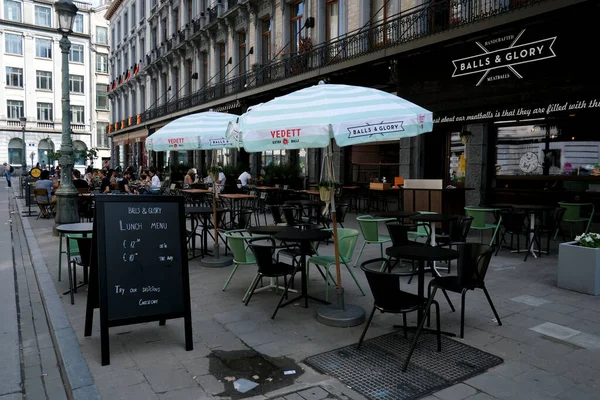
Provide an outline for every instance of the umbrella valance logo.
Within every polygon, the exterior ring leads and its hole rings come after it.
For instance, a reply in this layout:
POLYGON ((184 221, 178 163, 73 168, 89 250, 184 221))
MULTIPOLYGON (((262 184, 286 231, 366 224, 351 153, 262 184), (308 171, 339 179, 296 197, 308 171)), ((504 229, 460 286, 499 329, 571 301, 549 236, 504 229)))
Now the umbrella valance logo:
POLYGON ((292 128, 294 129, 289 129, 271 130, 270 133, 273 140, 273 144, 282 144, 286 146, 292 143, 299 143, 300 139, 297 138, 301 136, 301 128, 292 128))
POLYGON ((386 132, 396 132, 404 130, 403 125, 403 121, 391 121, 389 122, 383 122, 375 124, 371 124, 367 123, 363 125, 353 126, 347 128, 349 133, 348 137, 349 139, 361 137, 366 136, 371 136, 379 134, 383 136, 386 132))
POLYGON ((220 138, 218 139, 210 139, 209 141, 209 145, 212 146, 231 146, 232 144, 228 139, 224 138, 220 138))
POLYGON ((557 39, 556 36, 530 42, 520 44, 516 44, 526 30, 522 30, 514 39, 508 47, 491 51, 479 42, 475 42, 483 52, 477 55, 451 61, 453 62, 454 70, 452 77, 458 77, 473 74, 483 74, 475 86, 479 86, 491 71, 495 69, 506 68, 520 80, 524 77, 513 67, 522 64, 535 62, 556 57, 556 55, 552 47, 557 39))

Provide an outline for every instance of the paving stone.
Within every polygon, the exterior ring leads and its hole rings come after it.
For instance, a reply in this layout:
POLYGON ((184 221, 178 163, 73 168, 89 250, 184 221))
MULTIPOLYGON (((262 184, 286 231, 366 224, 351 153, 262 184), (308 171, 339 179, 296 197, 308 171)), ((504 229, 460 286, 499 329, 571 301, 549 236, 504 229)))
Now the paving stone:
POLYGON ((149 384, 144 383, 142 384, 134 385, 125 387, 121 387, 117 389, 103 390, 99 388, 102 399, 119 400, 147 400, 158 399, 158 397, 151 388, 149 384))
POLYGON ((485 393, 481 392, 478 393, 468 398, 468 400, 495 400, 495 398, 485 393))
POLYGON ((307 400, 320 400, 325 398, 329 396, 330 394, 322 388, 321 388, 317 386, 297 393, 303 398, 307 400))
POLYGON ((515 377, 514 380, 522 384, 531 385, 534 390, 540 391, 550 396, 557 396, 575 385, 573 381, 539 369, 533 369, 515 377))
POLYGON ((529 371, 533 369, 534 367, 522 361, 510 361, 504 363, 497 367, 492 370, 493 372, 501 375, 508 378, 512 378, 522 374, 529 371))
POLYGON ((66 400, 67 398, 64 385, 61 378, 55 379, 46 379, 49 377, 44 377, 44 384, 48 398, 48 399, 53 400, 66 400))
POLYGON ((550 302, 551 301, 543 298, 527 295, 522 295, 515 297, 511 298, 512 301, 518 302, 531 306, 537 307, 550 302))
POLYGON ((562 340, 567 340, 572 337, 582 332, 575 330, 568 327, 559 325, 551 322, 546 322, 541 324, 533 326, 530 329, 537 332, 547 336, 562 340))
POLYGON ((570 388, 564 392, 558 395, 558 399, 565 400, 597 400, 600 396, 597 388, 595 389, 582 385, 577 385, 570 388))
POLYGON ((23 400, 23 395, 20 393, 10 393, 12 394, 0 395, 0 400, 23 400))
POLYGON ((143 373, 146 379, 156 393, 161 393, 173 390, 196 386, 197 385, 192 378, 192 376, 184 369, 179 369, 173 370, 160 367, 155 369, 149 368, 144 368, 143 373))
POLYGON ((158 397, 161 400, 206 400, 214 398, 207 394, 198 386, 198 387, 182 389, 168 392, 167 393, 159 394, 158 397))
POLYGON ((206 357, 198 358, 183 362, 184 368, 188 371, 191 376, 199 376, 206 375, 210 373, 210 366, 211 360, 206 357))
POLYGON ((202 387, 205 392, 211 395, 215 395, 224 392, 224 384, 216 379, 213 375, 205 375, 196 377, 195 381, 202 387))
POLYGON ((26 379, 25 378, 24 383, 25 392, 28 399, 45 399, 46 397, 42 379, 41 377, 34 378, 26 379))
POLYGON ((126 368, 111 367, 105 374, 97 374, 95 377, 95 382, 98 387, 100 387, 112 389, 146 383, 146 379, 142 373, 138 369, 126 368))
POLYGON ((473 395, 477 393, 477 390, 470 386, 460 383, 455 385, 454 385, 435 393, 435 396, 442 400, 461 400, 473 395))
POLYGON ((587 349, 596 350, 600 350, 600 336, 584 333, 580 333, 568 339, 569 342, 577 345, 587 349))
POLYGON ((288 400, 304 400, 304 398, 297 393, 292 393, 284 396, 285 399, 288 400))

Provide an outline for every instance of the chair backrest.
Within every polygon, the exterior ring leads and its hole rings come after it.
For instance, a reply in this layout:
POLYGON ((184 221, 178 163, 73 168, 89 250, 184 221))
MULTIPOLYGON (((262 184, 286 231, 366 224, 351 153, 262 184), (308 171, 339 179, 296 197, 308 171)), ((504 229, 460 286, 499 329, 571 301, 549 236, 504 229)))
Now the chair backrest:
POLYGON ((36 201, 39 203, 43 203, 47 202, 47 200, 39 201, 37 199, 38 195, 40 197, 44 197, 48 198, 48 192, 46 189, 42 188, 34 188, 34 196, 36 197, 36 201))
POLYGON ((351 261, 356 245, 358 237, 360 232, 356 229, 342 228, 337 228, 338 240, 338 245, 340 257, 343 261, 347 263, 351 261))
POLYGON ((362 263, 361 268, 364 272, 374 298, 375 305, 377 308, 391 312, 398 311, 403 308, 399 300, 403 298, 400 288, 400 278, 407 275, 405 274, 385 272, 380 272, 380 269, 385 270, 389 268, 382 268, 382 265, 386 266, 389 261, 383 258, 377 258, 362 263))
POLYGON ((293 206, 284 206, 279 209, 283 212, 286 221, 285 221, 288 226, 292 226, 296 224, 298 221, 298 208, 293 206))
POLYGON ((386 223, 387 228, 391 238, 393 246, 406 246, 415 243, 410 241, 408 237, 408 232, 417 228, 417 225, 411 224, 401 224, 396 221, 391 221, 386 223))
POLYGON ((501 210, 500 213, 502 220, 502 224, 507 231, 517 233, 523 232, 525 229, 525 221, 527 217, 526 213, 509 210, 501 210))
POLYGON ((249 240, 248 244, 255 257, 259 272, 266 276, 277 275, 281 269, 276 267, 273 257, 276 247, 274 239, 269 237, 249 240))
POLYGON ((283 221, 281 217, 281 206, 279 205, 271 205, 270 207, 273 220, 275 224, 279 224, 283 223, 283 221))
POLYGON ((473 220, 471 224, 471 227, 478 229, 486 228, 486 215, 487 211, 469 207, 465 207, 465 214, 468 216, 473 217, 473 220))
POLYGON ((76 237, 69 240, 74 240, 77 244, 79 254, 81 261, 81 265, 88 268, 91 264, 92 246, 92 237, 76 237))
POLYGON ((457 270, 458 282, 461 287, 472 289, 479 286, 484 280, 495 248, 488 245, 477 243, 462 243, 457 245, 457 249, 459 253, 459 257, 457 263, 457 270))
MULTIPOLYGON (((430 237, 431 235, 431 231, 430 224, 425 222, 421 222, 417 223, 417 232, 419 236, 426 237, 430 237)), ((427 215, 428 214, 437 214, 436 212, 428 211, 419 211, 419 214, 427 215)))
POLYGON ((566 209, 562 207, 560 207, 555 209, 553 214, 551 218, 551 220, 549 220, 549 224, 548 228, 554 230, 560 227, 565 215, 566 209))
POLYGON ((366 241, 379 241, 379 229, 378 222, 387 222, 396 220, 391 218, 376 218, 368 215, 366 216, 360 216, 356 218, 359 223, 360 230, 363 236, 366 241))
POLYGON ((251 219, 253 212, 253 211, 249 209, 245 209, 238 212, 237 217, 238 217, 237 226, 238 229, 247 229, 250 225, 251 219))
POLYGON ((225 232, 225 236, 228 242, 228 244, 233 254, 234 262, 243 263, 248 262, 247 254, 246 250, 247 248, 247 241, 254 238, 251 236, 244 236, 245 230, 235 230, 231 231, 225 232))
POLYGON ((336 218, 338 223, 344 223, 345 221, 345 217, 347 213, 349 208, 349 204, 336 204, 336 218))
POLYGON ((469 216, 459 216, 457 221, 451 223, 450 238, 450 242, 466 242, 469 231, 474 218, 469 216))

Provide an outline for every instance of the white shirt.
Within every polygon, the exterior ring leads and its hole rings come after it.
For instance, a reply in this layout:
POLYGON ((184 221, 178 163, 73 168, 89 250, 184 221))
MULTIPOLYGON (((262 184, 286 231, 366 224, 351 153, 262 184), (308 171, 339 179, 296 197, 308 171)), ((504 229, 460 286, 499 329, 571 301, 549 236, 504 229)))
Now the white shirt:
POLYGON ((237 185, 239 189, 247 185, 248 184, 248 180, 252 178, 250 174, 246 171, 244 171, 238 178, 238 180, 242 183, 237 185))
POLYGON ((159 179, 157 175, 154 175, 151 179, 151 188, 154 189, 160 189, 161 185, 160 179, 159 179))
POLYGON ((222 182, 218 185, 221 187, 222 190, 224 188, 226 180, 226 177, 224 173, 223 172, 219 172, 218 180, 222 182))

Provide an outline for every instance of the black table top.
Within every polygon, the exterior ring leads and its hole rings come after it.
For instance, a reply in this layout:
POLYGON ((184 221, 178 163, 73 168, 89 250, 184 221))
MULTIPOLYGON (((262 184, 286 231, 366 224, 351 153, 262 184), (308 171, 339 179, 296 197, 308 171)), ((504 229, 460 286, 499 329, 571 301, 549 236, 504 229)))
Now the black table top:
POLYGON ((409 245, 407 246, 393 246, 386 249, 386 254, 391 257, 419 261, 440 261, 457 259, 459 255, 457 251, 441 247, 437 247, 414 245, 409 245))
MULTIPOLYGON (((214 210, 213 209, 212 207, 185 207, 185 213, 188 214, 212 214, 214 210)), ((222 212, 228 210, 225 208, 217 208, 216 211, 218 212, 222 212)))
POLYGON ((375 214, 375 217, 384 218, 407 218, 415 215, 419 215, 419 213, 414 211, 406 211, 399 210, 395 211, 391 211, 381 212, 375 214))
POLYGON ((247 230, 248 232, 253 234, 268 235, 272 235, 280 232, 287 229, 297 230, 297 229, 282 225, 270 225, 268 226, 253 226, 248 228, 247 230))
POLYGON ((458 218, 456 215, 434 214, 417 214, 419 215, 415 215, 408 217, 412 220, 420 222, 442 222, 455 220, 458 218))
POLYGON ((535 211, 552 210, 558 207, 554 206, 544 205, 513 205, 514 210, 515 209, 529 211, 535 211))
POLYGON ((56 227, 56 230, 61 233, 91 233, 93 229, 93 223, 73 223, 71 224, 63 224, 56 227))
POLYGON ((331 232, 327 231, 310 229, 309 230, 287 229, 280 232, 274 235, 275 238, 282 241, 293 241, 302 242, 311 241, 309 242, 317 241, 321 241, 326 240, 331 238, 331 232))
POLYGON ((313 200, 288 200, 284 202, 284 205, 294 205, 313 206, 321 205, 325 204, 325 202, 313 200))

